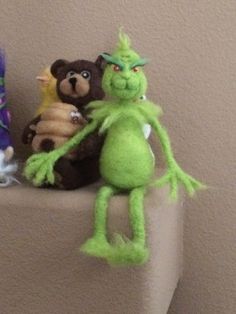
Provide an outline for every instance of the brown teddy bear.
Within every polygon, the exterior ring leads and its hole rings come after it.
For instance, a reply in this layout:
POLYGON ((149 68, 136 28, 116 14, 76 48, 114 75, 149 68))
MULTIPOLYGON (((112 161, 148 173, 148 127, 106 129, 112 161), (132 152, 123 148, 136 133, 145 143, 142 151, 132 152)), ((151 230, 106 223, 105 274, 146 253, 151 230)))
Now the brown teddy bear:
MULTIPOLYGON (((105 96, 101 86, 102 74, 103 74, 102 67, 103 59, 99 56, 95 62, 84 60, 78 60, 73 62, 69 62, 61 59, 54 62, 51 67, 51 73, 57 80, 57 94, 62 102, 54 103, 40 115, 33 119, 25 128, 22 137, 23 144, 31 144, 32 148, 34 152, 49 151, 60 146, 82 128, 83 128, 88 121, 87 117, 89 112, 86 112, 85 107, 88 103, 94 100, 100 100, 105 96)), ((85 140, 81 144, 78 149, 59 159, 55 166, 54 170, 57 178, 55 186, 65 189, 74 189, 94 182, 100 177, 98 163, 100 153, 103 142, 103 137, 94 132, 85 140)))

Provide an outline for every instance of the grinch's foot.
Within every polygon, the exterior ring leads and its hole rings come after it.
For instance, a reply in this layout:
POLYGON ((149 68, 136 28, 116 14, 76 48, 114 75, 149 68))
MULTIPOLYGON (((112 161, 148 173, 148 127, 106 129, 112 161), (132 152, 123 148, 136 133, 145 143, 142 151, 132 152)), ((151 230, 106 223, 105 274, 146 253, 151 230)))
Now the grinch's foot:
POLYGON ((106 258, 110 253, 111 247, 110 245, 105 238, 103 238, 93 237, 89 239, 81 246, 80 251, 89 255, 97 257, 101 257, 106 258))
POLYGON ((109 255, 107 259, 110 264, 113 265, 122 265, 126 266, 131 265, 139 265, 143 264, 148 261, 149 256, 149 252, 147 248, 144 245, 137 242, 133 242, 129 241, 128 242, 122 241, 119 240, 119 243, 116 243, 111 249, 109 255))

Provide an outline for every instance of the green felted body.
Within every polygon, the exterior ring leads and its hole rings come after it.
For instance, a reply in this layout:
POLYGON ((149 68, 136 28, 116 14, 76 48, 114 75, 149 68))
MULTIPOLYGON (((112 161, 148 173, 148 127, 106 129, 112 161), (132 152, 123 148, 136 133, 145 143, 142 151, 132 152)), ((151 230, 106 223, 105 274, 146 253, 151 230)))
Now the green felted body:
POLYGON ((144 136, 142 127, 138 121, 133 117, 121 116, 108 130, 105 143, 103 147, 100 159, 100 169, 102 177, 104 178, 106 182, 118 188, 125 189, 130 189, 141 186, 144 186, 148 184, 153 174, 155 162, 148 143, 144 136))
POLYGON ((98 191, 95 203, 95 220, 93 236, 85 242, 81 249, 86 254, 106 259, 110 264, 117 265, 142 264, 147 261, 149 254, 146 244, 145 222, 144 215, 144 197, 148 186, 150 186, 154 169, 155 161, 148 142, 144 137, 143 128, 144 124, 149 124, 160 141, 166 158, 167 172, 153 185, 162 186, 169 183, 172 197, 176 199, 179 183, 183 184, 190 195, 194 194, 195 190, 202 188, 202 184, 184 172, 177 163, 174 157, 167 132, 161 125, 158 118, 161 112, 159 107, 148 101, 141 101, 140 97, 145 94, 147 86, 147 80, 141 67, 146 63, 146 59, 140 58, 138 54, 130 48, 130 42, 128 36, 120 32, 118 48, 112 55, 102 54, 107 63, 102 82, 103 90, 114 99, 106 101, 96 101, 89 104, 91 122, 63 146, 48 154, 43 153, 28 160, 25 175, 39 185, 45 182, 53 183, 54 179, 53 172, 53 166, 58 159, 76 146, 91 133, 97 129, 106 135, 100 158, 100 172, 106 184, 98 191), (128 240, 118 235, 112 243, 108 241, 106 224, 108 204, 112 196, 124 190, 129 194, 129 212, 130 222, 133 234, 132 239, 128 240))

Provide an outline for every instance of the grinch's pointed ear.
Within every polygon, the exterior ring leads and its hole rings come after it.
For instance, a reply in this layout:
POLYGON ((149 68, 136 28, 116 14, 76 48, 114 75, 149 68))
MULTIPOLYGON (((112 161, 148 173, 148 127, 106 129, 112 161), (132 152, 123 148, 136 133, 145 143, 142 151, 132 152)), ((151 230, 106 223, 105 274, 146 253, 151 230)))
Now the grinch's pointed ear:
POLYGON ((95 63, 95 64, 99 69, 103 71, 106 65, 106 61, 104 57, 103 56, 104 54, 106 55, 110 55, 107 53, 103 53, 103 54, 99 55, 96 60, 95 63))
POLYGON ((70 63, 67 60, 59 59, 55 61, 51 66, 50 70, 52 75, 53 75, 56 79, 61 68, 63 68, 66 64, 70 63))
POLYGON ((111 62, 112 56, 108 53, 102 53, 101 56, 103 59, 104 61, 105 59, 106 63, 113 63, 111 62))

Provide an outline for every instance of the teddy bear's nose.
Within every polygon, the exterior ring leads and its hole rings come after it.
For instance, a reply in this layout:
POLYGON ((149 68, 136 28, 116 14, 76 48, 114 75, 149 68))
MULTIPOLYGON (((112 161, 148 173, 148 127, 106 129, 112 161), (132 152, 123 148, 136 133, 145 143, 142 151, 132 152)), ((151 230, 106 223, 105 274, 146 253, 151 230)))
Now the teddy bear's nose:
POLYGON ((72 76, 69 80, 69 82, 72 86, 74 90, 77 82, 77 78, 73 77, 72 76))

